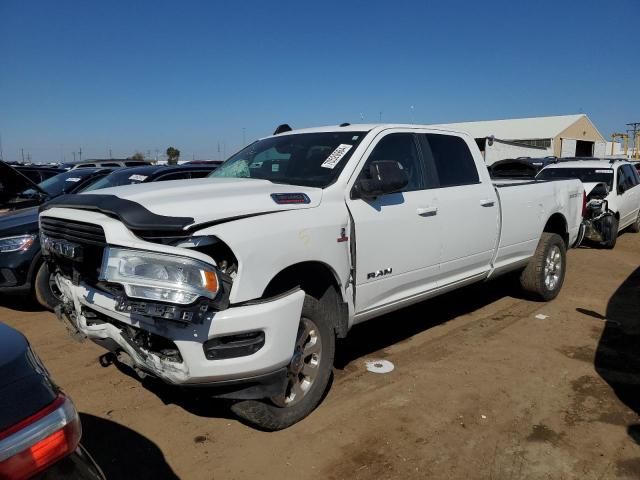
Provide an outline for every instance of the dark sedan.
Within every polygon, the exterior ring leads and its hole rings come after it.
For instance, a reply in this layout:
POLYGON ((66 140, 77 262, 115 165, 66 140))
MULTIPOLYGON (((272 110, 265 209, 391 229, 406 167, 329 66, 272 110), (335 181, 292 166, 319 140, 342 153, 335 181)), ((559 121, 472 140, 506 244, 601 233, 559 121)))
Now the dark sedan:
POLYGON ((26 201, 19 204, 26 208, 17 208, 0 217, 0 293, 31 293, 33 284, 36 280, 42 263, 39 244, 38 231, 38 205, 50 199, 65 194, 76 193, 90 186, 115 170, 106 168, 88 168, 77 171, 62 173, 36 185, 29 183, 26 179, 19 197, 26 201))
MULTIPOLYGON (((0 293, 27 293, 34 292, 39 303, 52 311, 59 302, 59 292, 55 282, 41 256, 40 240, 38 234, 38 208, 32 208, 0 217, 0 293)), ((207 165, 179 165, 175 166, 148 166, 119 169, 65 193, 80 193, 104 188, 151 182, 205 177, 217 167, 207 165)), ((104 170, 84 168, 70 171, 62 175, 78 178, 90 170, 104 170)))
POLYGON ((0 478, 20 480, 31 478, 37 475, 47 478, 60 478, 102 480, 104 476, 89 454, 80 444, 82 429, 78 413, 73 403, 51 379, 46 369, 22 334, 0 322, 0 478))

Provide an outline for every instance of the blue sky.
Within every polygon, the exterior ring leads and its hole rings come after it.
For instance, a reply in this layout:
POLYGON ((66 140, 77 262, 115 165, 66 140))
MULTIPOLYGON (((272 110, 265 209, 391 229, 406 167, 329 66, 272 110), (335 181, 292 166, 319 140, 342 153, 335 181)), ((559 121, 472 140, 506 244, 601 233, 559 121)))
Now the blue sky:
POLYGON ((328 1, 315 2, 119 1, 58 1, 0 0, 0 132, 5 160, 17 159, 21 147, 36 161, 57 161, 82 147, 83 157, 126 156, 138 151, 164 151, 170 144, 180 149, 184 158, 216 158, 231 153, 246 141, 271 133, 283 121, 297 127, 360 121, 377 122, 382 111, 382 121, 411 122, 424 123, 579 113, 587 113, 604 135, 623 129, 626 122, 640 121, 640 65, 636 35, 640 13, 639 0, 471 1, 328 1))

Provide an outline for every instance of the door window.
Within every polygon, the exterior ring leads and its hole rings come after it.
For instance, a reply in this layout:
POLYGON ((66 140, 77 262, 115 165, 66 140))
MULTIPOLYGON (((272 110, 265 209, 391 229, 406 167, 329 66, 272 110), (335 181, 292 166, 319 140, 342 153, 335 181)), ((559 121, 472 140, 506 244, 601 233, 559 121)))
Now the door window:
POLYGON ((408 184, 400 191, 405 192, 425 189, 425 184, 419 154, 414 134, 410 133, 393 133, 382 138, 374 148, 366 162, 361 173, 361 178, 370 179, 370 164, 375 161, 390 160, 397 161, 407 173, 409 180, 408 184))
POLYGON ((434 134, 424 134, 423 153, 427 164, 431 163, 434 165, 438 175, 440 187, 447 187, 479 183, 479 178, 474 159, 465 141, 460 137, 450 135, 434 134))
POLYGON ((634 168, 630 165, 625 165, 622 167, 625 177, 625 181, 627 185, 627 188, 631 188, 635 187, 638 183, 638 182, 634 168))

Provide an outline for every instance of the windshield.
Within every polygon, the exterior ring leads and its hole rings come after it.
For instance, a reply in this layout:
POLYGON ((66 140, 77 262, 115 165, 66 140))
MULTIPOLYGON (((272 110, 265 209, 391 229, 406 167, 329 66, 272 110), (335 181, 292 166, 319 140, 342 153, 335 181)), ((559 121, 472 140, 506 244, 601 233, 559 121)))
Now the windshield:
MULTIPOLYGON (((80 182, 84 180, 88 175, 85 173, 79 174, 76 170, 59 174, 49 178, 38 184, 38 187, 46 192, 51 198, 56 197, 69 192, 80 182)), ((33 196, 37 195, 37 190, 30 188, 21 193, 21 196, 33 196)))
POLYGON ((568 178, 579 179, 584 183, 606 183, 611 191, 613 184, 613 169, 581 168, 548 168, 541 171, 536 178, 545 180, 562 178, 564 179, 568 178))
POLYGON ((135 184, 143 182, 148 178, 148 175, 140 173, 134 173, 126 169, 113 172, 88 186, 81 191, 86 192, 105 188, 135 184))
POLYGON ((231 157, 216 170, 208 177, 227 177, 263 179, 278 183, 324 188, 334 182, 366 132, 321 132, 315 133, 294 134, 272 137, 255 142, 231 157))

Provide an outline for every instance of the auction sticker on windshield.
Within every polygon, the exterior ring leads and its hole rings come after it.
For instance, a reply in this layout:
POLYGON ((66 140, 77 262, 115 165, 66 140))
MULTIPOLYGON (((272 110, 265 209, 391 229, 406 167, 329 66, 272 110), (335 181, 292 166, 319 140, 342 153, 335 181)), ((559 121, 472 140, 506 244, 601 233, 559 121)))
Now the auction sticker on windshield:
POLYGON ((147 176, 144 175, 134 174, 130 176, 129 175, 129 180, 141 182, 145 180, 146 180, 147 176))
POLYGON ((64 180, 67 182, 74 182, 74 183, 79 181, 82 179, 79 177, 71 177, 64 180))
POLYGON ((333 169, 348 152, 353 146, 348 144, 340 144, 327 158, 321 165, 321 167, 333 169))

